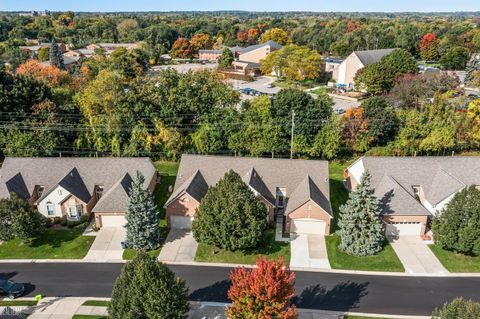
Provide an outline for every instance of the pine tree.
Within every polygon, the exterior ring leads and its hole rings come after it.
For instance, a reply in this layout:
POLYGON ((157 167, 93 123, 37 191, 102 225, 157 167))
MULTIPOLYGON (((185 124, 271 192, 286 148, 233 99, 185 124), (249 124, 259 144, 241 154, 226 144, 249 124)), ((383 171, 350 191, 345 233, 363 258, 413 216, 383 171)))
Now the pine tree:
POLYGON ((126 239, 129 247, 140 250, 149 250, 156 249, 160 243, 160 230, 159 226, 160 220, 160 214, 152 196, 148 189, 143 189, 144 177, 138 170, 130 190, 130 196, 128 204, 126 217, 127 223, 125 227, 126 229, 126 239))
POLYGON ((149 256, 145 252, 140 252, 133 261, 128 262, 124 267, 113 288, 111 302, 108 310, 110 319, 138 318, 147 319, 183 319, 189 310, 188 291, 184 281, 178 278, 168 267, 149 256))
POLYGON ((473 54, 471 58, 467 64, 465 71, 466 71, 465 82, 468 85, 471 80, 472 80, 473 74, 476 71, 480 71, 480 52, 478 53, 473 54))
POLYGON ((357 187, 355 191, 350 194, 349 199, 346 204, 340 207, 341 216, 338 224, 340 228, 339 233, 341 240, 340 249, 348 254, 356 256, 362 256, 373 255, 381 251, 384 243, 385 239, 381 218, 381 211, 379 201, 374 195, 374 191, 371 186, 371 175, 366 171, 361 178, 361 182, 357 187))
POLYGON ((234 60, 234 56, 232 52, 229 48, 224 48, 222 54, 219 59, 219 66, 224 69, 230 67, 234 60))
POLYGON ((52 39, 50 50, 50 64, 60 69, 65 69, 64 60, 61 50, 57 43, 56 43, 54 39, 52 39))

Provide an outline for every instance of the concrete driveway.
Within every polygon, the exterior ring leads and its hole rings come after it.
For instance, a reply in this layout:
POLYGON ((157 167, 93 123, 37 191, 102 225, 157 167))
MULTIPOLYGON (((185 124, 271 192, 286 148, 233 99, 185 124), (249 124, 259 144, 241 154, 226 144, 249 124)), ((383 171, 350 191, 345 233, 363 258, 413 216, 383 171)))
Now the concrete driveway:
POLYGON ((194 238, 191 230, 177 229, 171 229, 168 235, 157 260, 164 262, 189 263, 194 262, 194 260, 198 244, 194 238))
POLYGON ((125 240, 126 236, 125 228, 121 227, 102 227, 97 233, 95 240, 92 245, 87 255, 84 259, 87 260, 122 260, 123 250, 121 246, 121 242, 125 240))
POLYGON ((442 265, 430 249, 419 236, 399 236, 399 239, 389 239, 393 248, 403 265, 407 273, 418 274, 446 274, 448 272, 442 265))
POLYGON ((291 253, 290 268, 308 268, 327 269, 331 269, 328 258, 325 239, 325 236, 321 235, 307 234, 300 234, 290 233, 291 239, 290 243, 291 247, 291 253))

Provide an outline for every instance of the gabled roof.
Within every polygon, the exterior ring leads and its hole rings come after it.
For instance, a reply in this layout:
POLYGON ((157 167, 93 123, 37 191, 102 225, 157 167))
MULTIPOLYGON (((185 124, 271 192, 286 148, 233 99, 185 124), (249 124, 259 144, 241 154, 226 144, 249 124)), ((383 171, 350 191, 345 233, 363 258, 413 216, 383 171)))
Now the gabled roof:
POLYGON ((133 179, 127 172, 123 177, 118 180, 106 193, 104 193, 93 209, 92 212, 126 212, 128 204, 127 198, 129 197, 132 183, 133 183, 133 179))
POLYGON ((329 201, 309 176, 307 175, 300 183, 294 191, 290 195, 288 198, 287 207, 285 211, 285 215, 289 214, 306 203, 311 200, 333 217, 332 212, 331 206, 329 201))
POLYGON ((310 177, 309 185, 303 189, 308 191, 307 197, 312 199, 328 212, 332 211, 329 203, 328 162, 324 161, 304 160, 278 159, 243 157, 215 156, 195 155, 183 154, 181 160, 173 192, 165 206, 167 206, 182 194, 186 193, 190 185, 195 185, 196 189, 200 189, 202 196, 195 200, 201 201, 209 186, 215 185, 230 169, 237 172, 245 183, 251 187, 270 203, 275 204, 277 188, 285 188, 289 198, 304 180, 306 175, 310 177))
POLYGON ((269 46, 271 49, 272 50, 278 50, 282 48, 282 45, 274 41, 271 40, 267 41, 267 42, 255 45, 249 46, 245 48, 242 49, 240 53, 243 54, 256 50, 263 47, 269 46))
POLYGON ((373 50, 355 51, 353 52, 360 60, 364 66, 377 62, 379 62, 383 57, 388 55, 397 49, 381 49, 379 50, 373 50))
MULTIPOLYGON (((91 197, 91 196, 82 179, 77 169, 74 168, 57 184, 85 203, 88 203, 91 197)), ((42 196, 43 199, 46 196, 42 196)))
POLYGON ((172 202, 184 194, 187 194, 194 198, 199 203, 208 190, 208 186, 199 169, 194 174, 183 183, 180 187, 176 188, 167 201, 164 206, 168 206, 172 202))
POLYGON ((17 174, 7 181, 5 181, 4 188, 5 189, 6 189, 8 194, 11 193, 16 193, 18 197, 22 198, 23 199, 28 199, 30 196, 26 185, 21 173, 17 174))

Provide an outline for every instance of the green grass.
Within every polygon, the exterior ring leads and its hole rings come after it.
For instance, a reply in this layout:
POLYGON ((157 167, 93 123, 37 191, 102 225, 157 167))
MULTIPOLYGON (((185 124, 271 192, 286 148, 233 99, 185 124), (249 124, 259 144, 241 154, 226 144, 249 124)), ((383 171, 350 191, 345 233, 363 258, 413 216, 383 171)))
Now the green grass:
POLYGON ((110 305, 110 301, 102 300, 87 300, 81 305, 86 306, 93 306, 104 307, 108 307, 110 305))
POLYGON ((388 319, 388 318, 372 317, 356 316, 352 316, 348 315, 343 318, 345 319, 388 319))
POLYGON ((290 260, 290 244, 287 242, 275 242, 275 231, 271 228, 265 233, 265 237, 263 241, 259 246, 259 248, 249 252, 235 251, 233 252, 213 247, 213 246, 202 244, 200 243, 196 252, 195 261, 200 262, 224 263, 245 264, 254 264, 257 258, 264 256, 268 259, 276 259, 280 256, 283 257, 284 261, 288 264, 290 260))
POLYGON ((333 161, 329 163, 330 193, 330 199, 333 211, 334 217, 332 224, 332 233, 339 229, 338 228, 337 223, 340 216, 339 207, 343 204, 348 200, 348 192, 344 185, 343 181, 344 179, 343 174, 346 169, 353 161, 351 159, 346 161, 333 161))
POLYGON ((8 241, 0 245, 0 259, 81 259, 86 255, 95 238, 92 236, 82 236, 84 229, 83 225, 70 229, 48 229, 40 235, 27 244, 23 244, 20 240, 16 239, 8 241))
MULTIPOLYGON (((163 242, 168 234, 166 218, 165 217, 165 210, 163 206, 168 199, 170 195, 168 189, 170 185, 174 185, 179 166, 179 162, 162 161, 158 161, 154 163, 154 164, 160 177, 160 182, 157 186, 154 193, 154 198, 161 215, 160 225, 161 231, 161 241, 163 242)), ((130 260, 134 259, 137 254, 137 251, 133 249, 125 249, 123 253, 123 260, 130 260)), ((161 247, 157 249, 148 252, 149 255, 153 257, 157 257, 160 253, 161 247)))
MULTIPOLYGON (((123 260, 133 260, 136 256, 138 252, 137 250, 128 248, 123 251, 123 260)), ((155 258, 159 255, 161 248, 158 248, 158 249, 150 251, 147 252, 148 255, 155 258)), ((163 240, 165 239, 164 237, 163 240)))
POLYGON ((323 88, 314 89, 316 90, 311 91, 311 93, 318 95, 319 95, 319 96, 327 93, 327 88, 325 87, 321 87, 323 88))
POLYGON ((35 300, 0 300, 0 306, 33 306, 37 304, 38 302, 35 300))
POLYGON ((480 256, 474 257, 461 254, 445 250, 436 245, 429 245, 430 248, 445 268, 450 272, 466 273, 471 272, 480 272, 480 256))
POLYGON ((312 88, 316 86, 322 85, 325 83, 320 83, 313 80, 297 81, 290 81, 282 79, 278 80, 277 79, 274 83, 275 86, 281 88, 293 88, 303 90, 312 88))
POLYGON ((74 319, 106 319, 109 317, 103 316, 87 315, 75 315, 71 318, 74 319))
POLYGON ((351 256, 339 250, 338 247, 340 243, 340 237, 336 235, 326 236, 327 249, 330 265, 335 269, 344 269, 355 270, 372 271, 395 272, 404 272, 404 269, 401 263, 390 244, 387 243, 382 251, 376 255, 372 256, 360 257, 351 256))

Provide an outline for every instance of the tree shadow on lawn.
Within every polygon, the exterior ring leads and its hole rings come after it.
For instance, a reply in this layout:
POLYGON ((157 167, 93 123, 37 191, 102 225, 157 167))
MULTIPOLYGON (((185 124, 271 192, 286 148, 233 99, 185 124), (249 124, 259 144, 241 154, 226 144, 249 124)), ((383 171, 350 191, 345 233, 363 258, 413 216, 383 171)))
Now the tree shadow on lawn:
POLYGON ((346 281, 338 284, 329 290, 319 285, 310 286, 303 290, 299 296, 295 296, 292 300, 293 304, 300 308, 316 309, 338 311, 347 311, 356 308, 361 298, 367 295, 367 291, 368 282, 361 283, 357 283, 350 281, 346 281))

